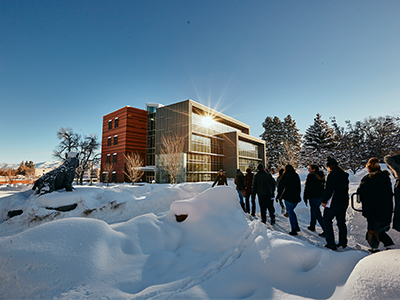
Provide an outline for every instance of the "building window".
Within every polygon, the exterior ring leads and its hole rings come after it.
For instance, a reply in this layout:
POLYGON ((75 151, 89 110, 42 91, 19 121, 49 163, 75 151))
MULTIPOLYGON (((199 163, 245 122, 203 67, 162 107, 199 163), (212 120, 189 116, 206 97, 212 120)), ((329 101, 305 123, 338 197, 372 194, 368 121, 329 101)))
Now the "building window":
POLYGON ((112 129, 112 122, 110 119, 108 123, 108 128, 109 130, 112 129))
POLYGON ((117 162, 117 153, 114 153, 113 156, 113 164, 116 164, 117 162))
POLYGON ((108 137, 107 144, 107 146, 111 146, 111 137, 108 137))
POLYGON ((116 181, 116 172, 115 170, 112 174, 112 176, 111 181, 115 183, 116 181))
POLYGON ((114 124, 114 128, 118 128, 118 124, 119 120, 118 118, 115 118, 114 124))
POLYGON ((117 145, 118 140, 118 136, 116 136, 118 135, 114 136, 114 139, 113 144, 116 145, 117 145))
POLYGON ((106 164, 110 164, 110 154, 108 154, 106 160, 106 164))

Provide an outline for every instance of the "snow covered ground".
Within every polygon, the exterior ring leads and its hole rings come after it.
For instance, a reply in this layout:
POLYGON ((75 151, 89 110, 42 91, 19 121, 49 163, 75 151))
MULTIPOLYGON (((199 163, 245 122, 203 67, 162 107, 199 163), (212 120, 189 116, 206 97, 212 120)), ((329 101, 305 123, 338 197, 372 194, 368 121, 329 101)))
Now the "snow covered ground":
MULTIPOLYGON (((211 183, 185 183, 174 185, 149 184, 134 186, 128 184, 84 186, 76 186, 73 192, 59 191, 39 197, 28 186, 0 187, 0 298, 110 299, 340 299, 400 299, 400 248, 369 255, 365 239, 366 223, 361 214, 349 208, 347 216, 349 247, 340 253, 322 247, 326 240, 319 237, 320 228, 315 232, 308 231, 310 213, 303 201, 296 209, 301 230, 298 236, 293 237, 287 234, 290 229, 289 220, 282 215, 277 204, 277 222, 274 226, 261 224, 258 212, 255 220, 243 213, 238 202, 233 182, 229 181, 229 187, 211 187, 211 183), (65 213, 47 208, 76 204, 76 209, 65 213), (11 218, 7 218, 8 211, 22 209, 24 214, 11 218), (183 222, 177 222, 175 215, 189 215, 183 222)), ((364 170, 351 177, 350 193, 355 191, 361 178, 366 174, 364 170)), ((389 234, 396 244, 400 246, 400 233, 390 229, 389 234)), ((301 169, 300 174, 303 185, 307 172, 301 169)))

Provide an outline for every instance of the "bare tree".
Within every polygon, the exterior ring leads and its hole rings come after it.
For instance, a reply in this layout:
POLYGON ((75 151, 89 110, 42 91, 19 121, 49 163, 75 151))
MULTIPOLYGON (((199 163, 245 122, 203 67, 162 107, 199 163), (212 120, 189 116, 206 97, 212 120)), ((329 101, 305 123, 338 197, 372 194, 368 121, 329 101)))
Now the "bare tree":
POLYGON ((17 174, 15 170, 11 168, 10 167, 7 171, 6 175, 8 179, 10 185, 15 179, 16 177, 16 173, 17 174))
POLYGON ((61 161, 65 161, 68 157, 68 153, 70 152, 77 151, 80 143, 81 143, 81 136, 78 134, 74 133, 72 128, 69 127, 65 128, 62 127, 57 133, 57 136, 60 141, 60 143, 54 151, 53 154, 54 157, 61 160, 61 161))
POLYGON ((182 155, 184 148, 184 141, 185 141, 184 137, 180 137, 174 134, 175 135, 167 136, 163 135, 161 140, 160 161, 160 165, 169 175, 171 184, 175 183, 177 176, 181 170, 182 166, 182 155))
POLYGON ((136 153, 130 153, 126 155, 124 153, 125 168, 124 173, 132 183, 132 185, 140 179, 144 173, 144 171, 139 167, 143 167, 144 161, 139 154, 140 153, 134 152, 136 153))
POLYGON ((113 165, 109 163, 105 164, 103 168, 103 171, 106 175, 106 179, 107 185, 108 187, 108 184, 111 178, 110 174, 113 172, 113 165))
POLYGON ((85 136, 81 142, 79 143, 80 157, 79 156, 80 164, 79 181, 82 186, 83 182, 83 176, 85 172, 89 169, 91 163, 94 164, 98 163, 100 157, 100 153, 95 152, 98 150, 100 146, 100 142, 99 142, 96 134, 92 134, 89 136, 85 136))

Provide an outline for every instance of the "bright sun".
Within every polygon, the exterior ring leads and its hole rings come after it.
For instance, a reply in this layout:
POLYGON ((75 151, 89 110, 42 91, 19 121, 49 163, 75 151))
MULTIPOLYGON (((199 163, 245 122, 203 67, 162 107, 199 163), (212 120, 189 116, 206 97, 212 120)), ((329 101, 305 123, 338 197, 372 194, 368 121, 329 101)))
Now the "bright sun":
POLYGON ((214 121, 212 117, 210 116, 205 116, 203 119, 203 124, 206 126, 210 126, 214 121))

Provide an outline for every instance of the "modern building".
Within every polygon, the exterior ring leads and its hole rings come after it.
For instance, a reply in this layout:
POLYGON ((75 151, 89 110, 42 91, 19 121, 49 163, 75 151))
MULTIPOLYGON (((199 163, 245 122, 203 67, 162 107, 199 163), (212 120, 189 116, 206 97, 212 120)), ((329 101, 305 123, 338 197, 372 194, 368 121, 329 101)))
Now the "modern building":
POLYGON ((178 182, 212 181, 220 169, 224 170, 228 178, 234 177, 237 169, 244 171, 249 166, 255 169, 259 163, 265 164, 265 142, 260 139, 250 136, 250 127, 245 124, 208 107, 189 99, 184 101, 165 106, 158 104, 146 103, 146 111, 127 106, 104 116, 103 121, 102 154, 101 163, 102 181, 106 181, 109 175, 113 182, 121 182, 126 181, 124 174, 124 154, 131 152, 137 152, 142 156, 146 163, 143 181, 168 182, 169 178, 165 173, 160 163, 163 136, 170 137, 184 137, 184 146, 181 155, 181 171, 178 177, 178 182), (113 165, 112 175, 105 172, 104 167, 107 163, 113 165))

